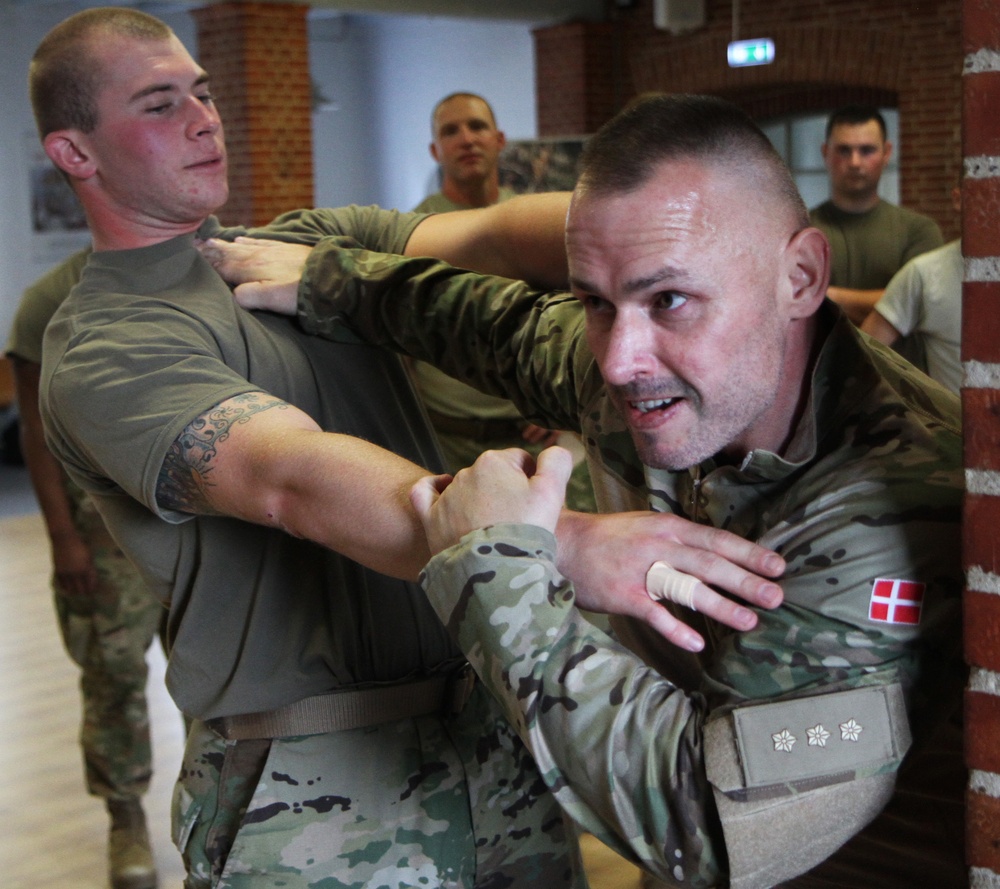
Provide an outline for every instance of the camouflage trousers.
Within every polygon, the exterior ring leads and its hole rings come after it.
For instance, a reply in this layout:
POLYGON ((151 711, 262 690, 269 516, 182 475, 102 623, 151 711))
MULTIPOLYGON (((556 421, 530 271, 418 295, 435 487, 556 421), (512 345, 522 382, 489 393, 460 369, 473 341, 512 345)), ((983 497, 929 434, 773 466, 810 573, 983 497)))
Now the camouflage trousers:
POLYGON ((54 599, 61 635, 68 654, 81 669, 82 720, 80 736, 87 790, 93 795, 108 798, 136 797, 146 792, 152 773, 150 731, 145 691, 147 675, 146 652, 157 635, 167 610, 152 596, 132 566, 103 531, 103 539, 88 539, 99 580, 94 596, 69 596, 54 582, 54 599))
POLYGON ((174 796, 173 835, 188 870, 185 889, 366 889, 411 887, 473 889, 586 887, 576 841, 528 753, 480 685, 459 717, 422 717, 342 732, 262 741, 224 741, 200 721, 194 721, 174 796))

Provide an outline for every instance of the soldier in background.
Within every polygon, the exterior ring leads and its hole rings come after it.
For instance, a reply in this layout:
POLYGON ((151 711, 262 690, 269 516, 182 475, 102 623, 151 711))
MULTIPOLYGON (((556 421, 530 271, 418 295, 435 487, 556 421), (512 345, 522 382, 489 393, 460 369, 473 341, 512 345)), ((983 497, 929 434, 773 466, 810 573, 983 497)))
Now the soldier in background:
MULTIPOLYGON (((499 157, 506 143, 506 136, 497 126, 492 108, 484 98, 473 93, 457 92, 440 99, 431 114, 433 141, 429 151, 440 167, 441 191, 427 197, 415 208, 415 212, 444 212, 489 206, 510 199, 516 192, 499 184, 499 157)), ((426 362, 410 362, 411 374, 437 436, 447 470, 453 473, 473 463, 483 450, 510 447, 522 447, 536 454, 545 447, 560 440, 560 434, 524 420, 512 402, 479 391, 445 374, 426 362)), ((579 457, 567 491, 567 506, 576 510, 593 511, 595 506, 592 488, 584 462, 579 457)), ((571 447, 578 444, 566 435, 561 439, 571 447)))
POLYGON ((13 365, 20 414, 22 451, 51 544, 54 600, 62 639, 69 655, 79 667, 83 714, 80 736, 88 793, 104 799, 111 819, 108 851, 110 883, 113 889, 153 889, 156 885, 156 871, 141 801, 153 774, 150 729, 145 690, 148 672, 145 656, 166 615, 166 609, 152 595, 138 573, 112 539, 92 500, 68 477, 45 443, 38 403, 43 334, 47 323, 77 282, 90 251, 88 247, 70 257, 33 283, 21 298, 6 351, 13 365))

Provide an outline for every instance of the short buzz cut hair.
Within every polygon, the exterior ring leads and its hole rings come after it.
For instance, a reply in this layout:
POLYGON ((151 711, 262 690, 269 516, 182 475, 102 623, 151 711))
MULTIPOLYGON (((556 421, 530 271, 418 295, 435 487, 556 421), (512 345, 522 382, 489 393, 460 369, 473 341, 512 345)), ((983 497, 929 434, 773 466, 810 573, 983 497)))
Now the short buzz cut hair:
POLYGON ((95 7, 71 16, 49 31, 36 49, 29 66, 29 90, 33 110, 40 137, 61 129, 77 129, 85 133, 92 132, 98 122, 97 95, 103 73, 94 58, 93 47, 102 37, 115 36, 152 41, 165 40, 174 35, 172 29, 159 19, 138 10, 119 7, 95 7))
POLYGON ((431 118, 431 129, 432 135, 435 139, 437 135, 436 124, 436 116, 441 107, 448 102, 458 98, 466 98, 481 101, 486 107, 489 113, 492 124, 496 128, 496 118, 492 107, 488 101, 482 96, 478 94, 466 91, 457 91, 447 95, 438 101, 432 109, 431 118))
POLYGON ((765 134, 749 116, 734 104, 714 96, 658 93, 637 98, 588 140, 582 153, 578 189, 598 195, 633 192, 646 183, 663 162, 694 160, 719 169, 729 169, 742 175, 757 188, 762 197, 769 196, 786 208, 799 228, 808 226, 808 213, 789 169, 765 134))
POLYGON ((826 123, 825 138, 828 142, 835 126, 842 125, 861 125, 873 120, 878 124, 883 142, 887 140, 887 129, 885 119, 876 107, 868 105, 856 104, 850 104, 834 110, 830 115, 826 123))

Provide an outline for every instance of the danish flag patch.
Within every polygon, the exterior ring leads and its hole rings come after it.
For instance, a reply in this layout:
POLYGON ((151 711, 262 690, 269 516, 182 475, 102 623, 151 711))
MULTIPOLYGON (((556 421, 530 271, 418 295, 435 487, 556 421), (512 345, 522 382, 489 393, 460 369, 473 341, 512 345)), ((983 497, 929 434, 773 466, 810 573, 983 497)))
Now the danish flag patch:
POLYGON ((895 579, 875 579, 869 607, 869 620, 895 624, 916 625, 920 623, 925 583, 895 579))

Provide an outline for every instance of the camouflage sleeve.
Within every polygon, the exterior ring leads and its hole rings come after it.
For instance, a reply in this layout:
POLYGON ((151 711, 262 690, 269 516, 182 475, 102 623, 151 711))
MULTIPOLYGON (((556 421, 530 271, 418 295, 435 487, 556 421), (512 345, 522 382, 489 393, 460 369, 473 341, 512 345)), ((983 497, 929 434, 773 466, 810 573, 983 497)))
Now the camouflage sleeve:
POLYGON ((320 241, 308 260, 299 290, 299 319, 306 331, 331 338, 342 338, 345 326, 369 342, 389 347, 429 363, 484 392, 511 400, 526 418, 550 428, 579 431, 581 407, 594 397, 601 383, 590 350, 586 346, 583 313, 578 301, 567 293, 535 291, 523 282, 473 273, 430 258, 390 256, 357 248, 336 237, 320 241))
POLYGON ((726 865, 722 834, 703 760, 702 737, 705 703, 698 695, 687 695, 589 622, 575 609, 573 589, 553 566, 554 538, 540 528, 515 525, 500 525, 473 533, 429 562, 421 580, 434 607, 533 755, 544 779, 568 814, 581 826, 642 867, 673 882, 700 887, 721 885, 726 865))

